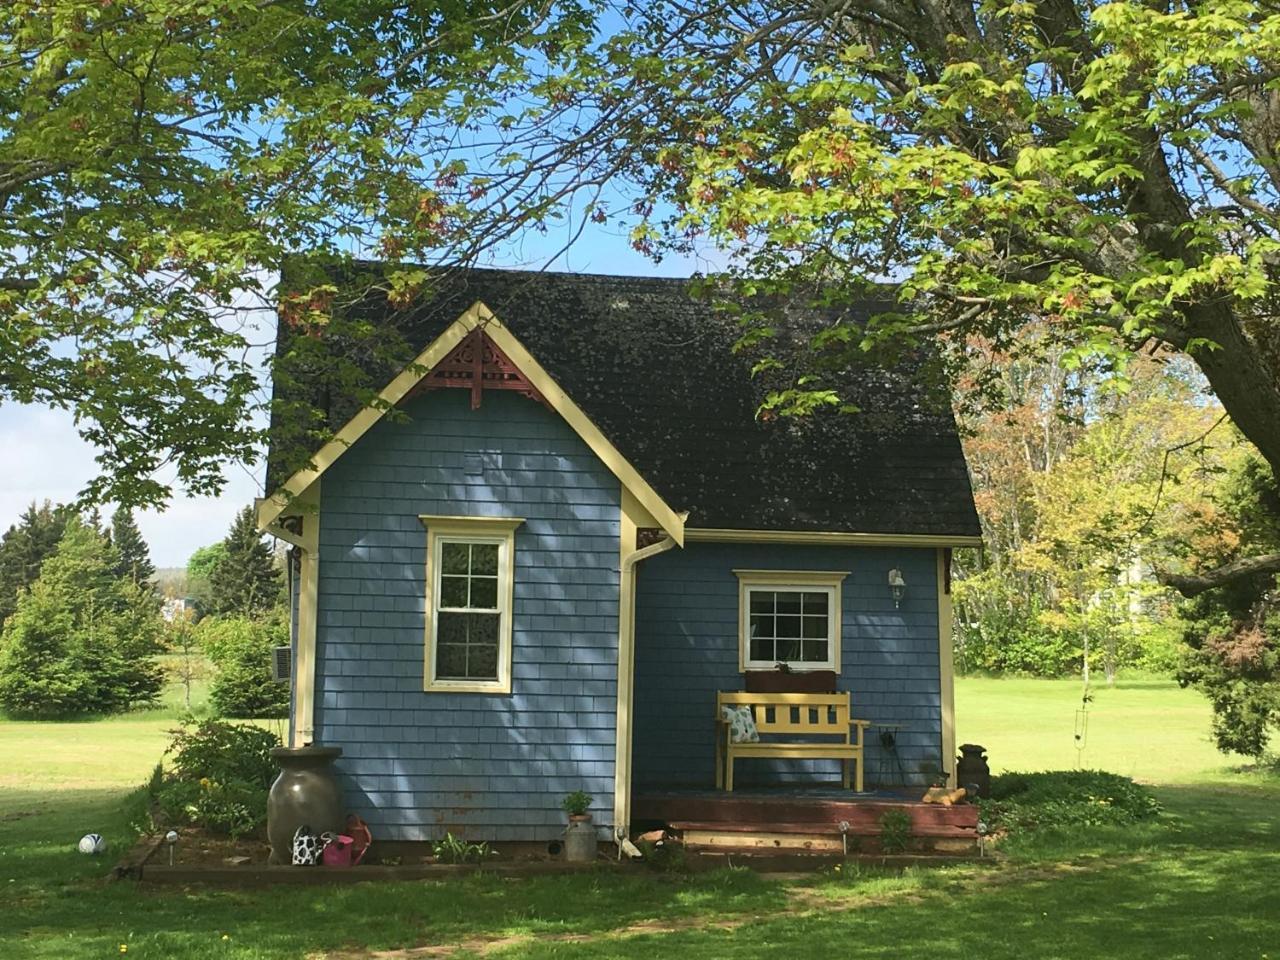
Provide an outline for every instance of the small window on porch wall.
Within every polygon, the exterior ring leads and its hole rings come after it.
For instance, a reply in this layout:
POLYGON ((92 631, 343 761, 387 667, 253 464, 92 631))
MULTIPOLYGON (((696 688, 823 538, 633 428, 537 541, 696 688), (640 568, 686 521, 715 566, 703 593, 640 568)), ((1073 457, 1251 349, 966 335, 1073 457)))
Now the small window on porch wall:
POLYGON ((734 570, 739 579, 740 670, 772 670, 781 662, 794 670, 840 670, 841 616, 841 583, 848 575, 848 571, 790 571, 734 570))
POLYGON ((514 532, 523 520, 515 518, 490 518, 421 516, 427 530, 427 573, 424 689, 429 691, 509 693, 511 689, 512 625, 514 574, 514 532))

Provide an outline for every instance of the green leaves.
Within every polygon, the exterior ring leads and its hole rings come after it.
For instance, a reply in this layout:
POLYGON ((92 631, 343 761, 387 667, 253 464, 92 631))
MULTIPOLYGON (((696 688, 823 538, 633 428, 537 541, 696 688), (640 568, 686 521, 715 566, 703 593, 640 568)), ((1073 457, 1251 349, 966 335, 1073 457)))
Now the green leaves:
MULTIPOLYGON (((84 0, 14 0, 0 8, 0 402, 42 403, 71 410, 84 437, 99 449, 103 474, 87 486, 85 495, 134 505, 163 503, 176 487, 200 494, 220 490, 226 464, 254 461, 263 442, 263 370, 247 350, 266 339, 271 320, 251 313, 275 309, 274 278, 287 252, 304 248, 349 257, 353 239, 381 243, 387 256, 424 260, 455 257, 474 246, 477 220, 510 222, 510 206, 533 196, 505 194, 503 214, 476 207, 461 131, 578 57, 592 29, 591 5, 559 2, 548 9, 511 10, 480 2, 405 5, 387 0, 311 0, 287 3, 84 0), (438 195, 438 206, 417 206, 428 191, 438 195), (541 77, 527 69, 536 45, 541 77)), ((509 167, 519 176, 527 151, 516 144, 509 167)))

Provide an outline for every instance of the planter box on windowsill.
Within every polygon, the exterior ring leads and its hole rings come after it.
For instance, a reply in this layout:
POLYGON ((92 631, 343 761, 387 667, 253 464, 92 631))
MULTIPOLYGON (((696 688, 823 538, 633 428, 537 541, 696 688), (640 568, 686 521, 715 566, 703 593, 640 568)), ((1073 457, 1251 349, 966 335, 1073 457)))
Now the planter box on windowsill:
POLYGON ((745 688, 747 693, 835 693, 837 688, 837 674, 830 670, 818 670, 788 673, 776 670, 754 670, 745 672, 745 688))

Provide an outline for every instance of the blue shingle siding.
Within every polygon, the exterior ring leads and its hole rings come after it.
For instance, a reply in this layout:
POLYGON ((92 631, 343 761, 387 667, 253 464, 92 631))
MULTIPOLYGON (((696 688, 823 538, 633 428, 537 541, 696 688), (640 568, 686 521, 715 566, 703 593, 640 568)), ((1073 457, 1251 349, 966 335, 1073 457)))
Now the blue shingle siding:
POLYGON ((466 390, 441 390, 416 398, 405 407, 410 422, 380 421, 326 472, 322 486, 316 708, 317 742, 343 747, 340 769, 349 808, 369 822, 375 838, 424 841, 451 832, 476 840, 550 840, 564 828, 559 803, 564 794, 580 788, 595 796, 595 823, 608 828, 612 819, 615 745, 620 484, 564 421, 541 405, 513 394, 486 391, 480 410, 471 410, 466 390), (512 694, 501 696, 423 692, 426 534, 419 514, 525 517, 515 536, 512 694))
MULTIPOLYGON (((634 709, 633 778, 637 787, 714 785, 713 721, 716 692, 744 689, 738 662, 738 580, 733 569, 850 570, 842 585, 842 641, 840 689, 851 691, 854 717, 907 725, 899 736, 899 750, 910 783, 926 783, 941 766, 941 718, 935 552, 931 549, 816 547, 784 545, 736 545, 696 543, 643 561, 638 572, 634 709), (909 588, 900 608, 895 609, 887 584, 888 569, 900 567, 909 588)), ((742 760, 735 766, 735 778, 743 784, 839 776, 836 761, 742 760)), ((868 785, 880 760, 875 730, 868 738, 868 785)))

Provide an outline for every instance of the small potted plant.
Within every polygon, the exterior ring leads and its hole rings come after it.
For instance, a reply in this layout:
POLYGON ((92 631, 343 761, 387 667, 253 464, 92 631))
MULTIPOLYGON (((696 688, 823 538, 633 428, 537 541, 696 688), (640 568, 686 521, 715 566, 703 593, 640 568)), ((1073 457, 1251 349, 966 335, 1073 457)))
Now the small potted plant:
POLYGON ((569 824, 564 832, 565 840, 565 856, 568 861, 583 863, 595 861, 598 850, 598 843, 595 829, 591 824, 591 816, 588 811, 594 798, 583 791, 577 790, 565 796, 561 803, 562 810, 568 815, 569 824))
POLYGON ((577 790, 566 795, 561 804, 563 810, 568 816, 570 822, 590 822, 592 818, 589 810, 594 798, 581 790, 577 790))

